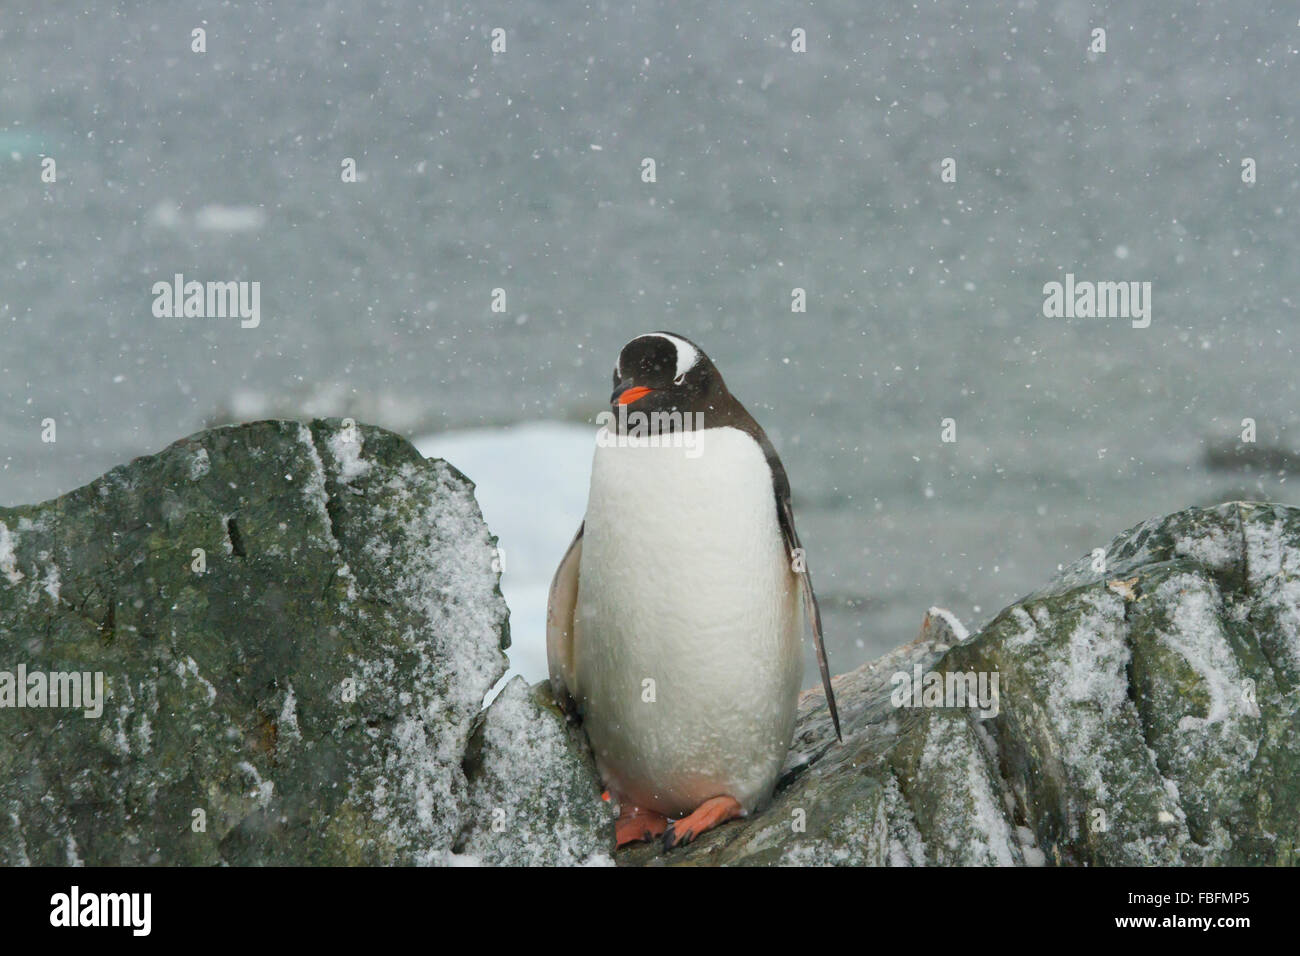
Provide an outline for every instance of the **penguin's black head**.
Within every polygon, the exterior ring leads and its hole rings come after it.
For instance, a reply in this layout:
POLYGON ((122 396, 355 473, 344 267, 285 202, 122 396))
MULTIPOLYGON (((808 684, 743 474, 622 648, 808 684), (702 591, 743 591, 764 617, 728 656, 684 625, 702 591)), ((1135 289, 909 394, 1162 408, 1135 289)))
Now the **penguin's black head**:
POLYGON ((721 377, 711 361, 699 347, 682 336, 667 331, 639 335, 623 347, 614 371, 611 404, 616 412, 621 405, 642 412, 661 411, 702 412, 711 407, 719 394, 726 394, 721 377))

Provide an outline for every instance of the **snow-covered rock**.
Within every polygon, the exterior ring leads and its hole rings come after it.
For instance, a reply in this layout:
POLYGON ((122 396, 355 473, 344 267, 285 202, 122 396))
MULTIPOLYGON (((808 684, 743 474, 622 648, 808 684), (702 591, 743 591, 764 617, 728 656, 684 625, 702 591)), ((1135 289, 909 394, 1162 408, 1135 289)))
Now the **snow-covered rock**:
POLYGON ((1062 572, 1045 588, 1007 608, 972 639, 946 612, 931 608, 918 640, 834 681, 846 738, 837 745, 820 689, 804 692, 796 741, 773 803, 765 812, 707 834, 693 846, 664 855, 649 846, 619 852, 619 863, 701 863, 1179 865, 1295 864, 1300 843, 1300 508, 1240 501, 1149 520, 1114 539, 1101 562, 1090 555, 1062 572), (984 718, 972 707, 895 707, 897 675, 997 674, 996 713, 984 718))
POLYGON ((0 862, 12 864, 413 863, 443 861, 471 820, 463 759, 485 693, 505 670, 508 625, 489 535, 467 479, 448 463, 423 459, 407 441, 377 428, 269 421, 204 431, 45 504, 0 510, 0 671, 103 673, 106 687, 101 717, 64 707, 0 708, 0 862))
POLYGON ((914 642, 835 680, 845 740, 836 742, 820 688, 802 694, 796 738, 771 805, 664 855, 656 844, 612 852, 612 817, 580 729, 562 719, 542 685, 513 679, 485 711, 484 696, 505 671, 509 629, 499 582, 500 555, 465 475, 385 430, 322 419, 308 425, 276 420, 204 431, 45 504, 0 510, 0 864, 663 864, 686 863, 897 865, 1296 864, 1300 833, 1300 509, 1236 502, 1144 522, 1003 612, 973 637, 951 613, 931 607, 914 642), (55 681, 17 684, 19 667, 30 674, 103 675, 103 697, 52 707, 55 681), (977 692, 978 703, 951 699, 963 687, 977 692))
POLYGON ((472 736, 465 764, 471 787, 467 826, 456 850, 488 865, 613 865, 611 839, 615 808, 602 798, 594 762, 576 727, 567 725, 544 685, 533 689, 520 677, 514 677, 484 712, 472 736))

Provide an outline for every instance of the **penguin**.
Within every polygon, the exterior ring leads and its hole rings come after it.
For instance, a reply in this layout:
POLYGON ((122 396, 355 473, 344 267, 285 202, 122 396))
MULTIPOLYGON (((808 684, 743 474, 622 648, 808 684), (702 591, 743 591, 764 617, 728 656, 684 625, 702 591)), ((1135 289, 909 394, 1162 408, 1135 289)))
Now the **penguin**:
POLYGON ((811 635, 837 740, 842 737, 823 639, 819 607, 795 527, 787 473, 766 433, 727 387, 714 364, 699 346, 677 333, 655 332, 637 336, 622 348, 614 369, 610 411, 600 415, 585 517, 553 577, 548 603, 547 652, 551 689, 560 708, 583 724, 610 799, 617 801, 616 846, 662 837, 665 850, 689 843, 715 826, 761 809, 770 800, 792 740, 803 673, 802 639, 805 628, 811 635))

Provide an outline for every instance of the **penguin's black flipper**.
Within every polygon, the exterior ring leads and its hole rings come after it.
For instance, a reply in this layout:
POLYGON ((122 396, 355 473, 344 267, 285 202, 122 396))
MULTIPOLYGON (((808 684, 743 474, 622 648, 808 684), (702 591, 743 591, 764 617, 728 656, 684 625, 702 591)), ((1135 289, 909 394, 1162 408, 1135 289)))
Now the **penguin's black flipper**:
POLYGON ((820 610, 806 561, 795 526, 788 475, 771 441, 754 419, 742 410, 743 417, 735 424, 756 438, 762 448, 772 475, 777 515, 787 553, 791 562, 791 571, 799 581, 804 609, 813 639, 824 692, 838 741, 842 742, 841 728, 824 643, 820 610))
POLYGON ((824 692, 838 741, 842 742, 841 728, 824 643, 820 610, 804 555, 795 529, 791 501, 787 485, 783 496, 778 488, 778 515, 787 550, 791 557, 792 568, 801 567, 793 572, 799 581, 802 592, 803 605, 813 639, 824 692), (796 562, 795 553, 799 552, 800 561, 796 562))
POLYGON ((578 707, 573 695, 576 684, 576 669, 573 657, 574 617, 577 600, 583 536, 585 521, 580 526, 555 573, 549 593, 547 620, 547 651, 550 685, 557 705, 573 720, 579 717, 578 707))

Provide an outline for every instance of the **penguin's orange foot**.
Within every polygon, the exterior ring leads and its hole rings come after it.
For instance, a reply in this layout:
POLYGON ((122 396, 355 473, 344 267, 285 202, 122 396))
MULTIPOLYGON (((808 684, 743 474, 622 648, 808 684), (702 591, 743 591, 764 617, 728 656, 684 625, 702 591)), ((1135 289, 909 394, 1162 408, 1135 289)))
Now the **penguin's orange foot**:
POLYGON ((669 824, 663 834, 663 845, 665 850, 670 850, 676 846, 688 844, 709 830, 727 821, 743 815, 743 810, 740 804, 732 797, 724 795, 708 799, 689 815, 669 824))
POLYGON ((653 840, 663 834, 668 826, 667 818, 657 813, 632 806, 623 807, 615 824, 616 834, 616 848, 633 843, 653 840))

